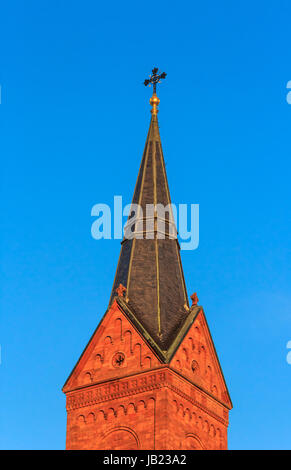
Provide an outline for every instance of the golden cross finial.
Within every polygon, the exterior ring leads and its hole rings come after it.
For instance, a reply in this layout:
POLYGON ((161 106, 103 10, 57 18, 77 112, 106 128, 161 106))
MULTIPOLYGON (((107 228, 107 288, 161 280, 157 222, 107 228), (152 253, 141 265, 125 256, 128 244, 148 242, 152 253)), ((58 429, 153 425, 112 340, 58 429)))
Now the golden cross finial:
POLYGON ((145 80, 144 83, 145 86, 151 86, 152 83, 153 85, 153 94, 156 94, 156 86, 158 82, 159 84, 161 79, 165 79, 167 74, 164 72, 160 73, 157 67, 155 67, 154 69, 153 67, 152 73, 150 76, 150 78, 145 80))
POLYGON ((152 114, 156 115, 158 111, 157 106, 159 105, 160 101, 156 94, 156 89, 157 83, 160 83, 161 79, 165 79, 166 77, 166 73, 164 72, 160 73, 157 67, 153 68, 152 73, 150 76, 150 78, 145 80, 144 83, 145 86, 149 86, 153 85, 153 94, 150 100, 150 104, 152 105, 153 109, 151 110, 152 114))

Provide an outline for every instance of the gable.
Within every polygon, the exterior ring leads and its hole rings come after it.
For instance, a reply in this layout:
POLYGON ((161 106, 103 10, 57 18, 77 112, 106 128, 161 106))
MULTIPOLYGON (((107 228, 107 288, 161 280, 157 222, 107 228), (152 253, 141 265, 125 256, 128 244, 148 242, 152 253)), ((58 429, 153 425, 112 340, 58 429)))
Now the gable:
POLYGON ((80 387, 107 380, 119 378, 130 374, 139 372, 159 366, 161 362, 128 318, 116 301, 115 301, 102 319, 63 388, 64 392, 80 387))
POLYGON ((218 359, 203 309, 201 308, 194 321, 172 358, 170 362, 170 366, 188 379, 193 383, 198 386, 230 408, 232 408, 232 404, 223 375, 218 359))

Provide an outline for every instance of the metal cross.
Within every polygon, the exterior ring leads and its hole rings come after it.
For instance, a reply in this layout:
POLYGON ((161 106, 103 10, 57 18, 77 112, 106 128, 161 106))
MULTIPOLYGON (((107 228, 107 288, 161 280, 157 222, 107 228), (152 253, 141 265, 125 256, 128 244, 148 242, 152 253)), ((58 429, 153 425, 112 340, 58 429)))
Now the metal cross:
POLYGON ((155 95, 156 91, 156 86, 158 82, 159 84, 161 79, 165 79, 167 74, 164 72, 160 73, 158 69, 159 68, 153 68, 152 73, 150 76, 150 78, 145 80, 144 83, 145 86, 151 85, 152 83, 153 87, 153 92, 155 95))
POLYGON ((120 355, 116 358, 116 362, 118 366, 121 366, 122 362, 123 364, 124 358, 122 355, 120 355))

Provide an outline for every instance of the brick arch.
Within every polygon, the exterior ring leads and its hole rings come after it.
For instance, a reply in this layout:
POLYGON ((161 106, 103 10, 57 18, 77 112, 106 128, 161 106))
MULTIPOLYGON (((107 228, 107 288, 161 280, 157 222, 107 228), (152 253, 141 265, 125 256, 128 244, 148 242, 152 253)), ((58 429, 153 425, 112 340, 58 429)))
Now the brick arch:
POLYGON ((132 337, 132 333, 129 329, 124 332, 123 337, 126 345, 126 349, 128 348, 131 355, 133 352, 132 337), (128 339, 129 337, 129 342, 127 341, 128 339))
POLYGON ((109 335, 104 338, 104 343, 107 344, 113 344, 113 340, 111 336, 109 336, 109 335))
POLYGON ((89 384, 90 383, 94 380, 93 379, 91 372, 88 371, 84 373, 84 382, 89 384))
POLYGON ((186 363, 189 361, 189 356, 187 348, 184 347, 182 350, 184 358, 183 356, 183 358, 186 363))
POLYGON ((119 339, 122 341, 123 337, 122 339, 122 319, 119 317, 115 319, 115 325, 119 332, 118 335, 119 335, 119 339))
POLYGON ((107 411, 106 416, 107 414, 107 419, 111 419, 116 417, 116 413, 113 407, 110 407, 107 411))
POLYGON ((118 417, 121 416, 125 416, 126 414, 126 409, 124 405, 120 404, 117 408, 116 412, 116 416, 118 417))
POLYGON ((206 374, 206 357, 207 357, 205 344, 201 343, 200 344, 199 352, 200 358, 200 365, 201 369, 200 369, 204 377, 206 374))
POLYGON ((150 356, 146 356, 145 358, 144 356, 143 364, 143 368, 146 369, 151 368, 151 364, 152 360, 150 356))
POLYGON ((206 370, 207 375, 210 377, 212 376, 212 369, 210 365, 208 363, 206 370))
POLYGON ((138 412, 139 409, 144 409, 146 408, 146 404, 144 400, 139 400, 137 403, 136 407, 138 412))
POLYGON ((199 373, 200 369, 199 363, 195 360, 192 360, 191 364, 191 368, 192 372, 193 373, 197 375, 199 373))
POLYGON ((102 409, 101 409, 97 411, 96 416, 96 420, 100 420, 102 421, 107 419, 107 417, 104 410, 102 409))
POLYGON ((92 412, 91 412, 87 415, 86 422, 89 423, 94 423, 96 419, 95 414, 92 412))
POLYGON ((206 448, 205 447, 202 442, 198 436, 192 433, 187 433, 182 443, 182 447, 180 447, 184 450, 203 450, 206 448))
POLYGON ((150 406, 148 405, 151 404, 154 408, 155 406, 156 401, 155 397, 151 396, 152 397, 149 397, 146 403, 146 407, 150 406))
POLYGON ((210 427, 210 435, 211 437, 215 437, 216 433, 215 428, 213 424, 211 424, 210 427))
POLYGON ((192 337, 190 337, 189 336, 188 341, 190 344, 192 352, 195 348, 195 346, 194 341, 192 337))
POLYGON ((204 429, 206 433, 209 433, 210 427, 210 426, 207 420, 205 420, 204 423, 204 429))
POLYGON ((200 354, 206 356, 206 349, 205 344, 201 342, 200 344, 199 353, 200 354))
POLYGON ((217 396, 218 396, 218 390, 216 385, 215 384, 213 385, 211 390, 214 395, 217 396))
POLYGON ((176 412, 178 412, 179 406, 177 400, 173 399, 175 400, 171 400, 173 401, 171 402, 176 412))
POLYGON ((131 414, 136 413, 137 409, 136 410, 136 405, 132 402, 130 402, 127 407, 126 414, 131 414))
POLYGON ((198 425, 200 429, 203 429, 203 419, 200 415, 198 418, 198 425))
POLYGON ((137 433, 131 428, 123 426, 118 426, 111 429, 103 435, 102 443, 101 444, 101 448, 105 449, 116 450, 135 450, 140 448, 140 442, 137 433))
POLYGON ((137 344, 136 342, 133 348, 133 353, 135 354, 136 350, 137 351, 139 362, 140 367, 142 367, 142 347, 141 343, 137 342, 137 344))
POLYGON ((101 354, 99 353, 95 355, 94 361, 94 365, 95 369, 100 369, 102 366, 103 362, 103 358, 101 354))
POLYGON ((86 421, 85 417, 82 413, 81 415, 78 415, 77 418, 77 422, 80 424, 84 424, 86 421))
POLYGON ((217 428, 216 431, 216 441, 219 449, 223 449, 222 433, 220 429, 221 428, 217 428))
POLYGON ((189 408, 186 408, 184 412, 184 417, 190 421, 192 418, 191 412, 190 412, 189 408))
POLYGON ((181 413, 182 416, 184 416, 184 405, 181 403, 180 402, 178 409, 178 413, 181 413))

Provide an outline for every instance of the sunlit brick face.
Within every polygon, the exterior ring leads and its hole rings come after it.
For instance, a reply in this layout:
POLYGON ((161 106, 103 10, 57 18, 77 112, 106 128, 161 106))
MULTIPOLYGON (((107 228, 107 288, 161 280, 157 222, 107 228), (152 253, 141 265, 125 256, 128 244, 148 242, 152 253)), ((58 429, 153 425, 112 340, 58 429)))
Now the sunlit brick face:
POLYGON ((163 363, 115 302, 107 313, 70 378, 64 390, 67 396, 67 449, 148 449, 227 449, 228 406, 222 402, 226 391, 216 360, 212 354, 210 338, 202 312, 198 316, 168 365, 163 363), (214 384, 216 388, 213 393, 214 384))

